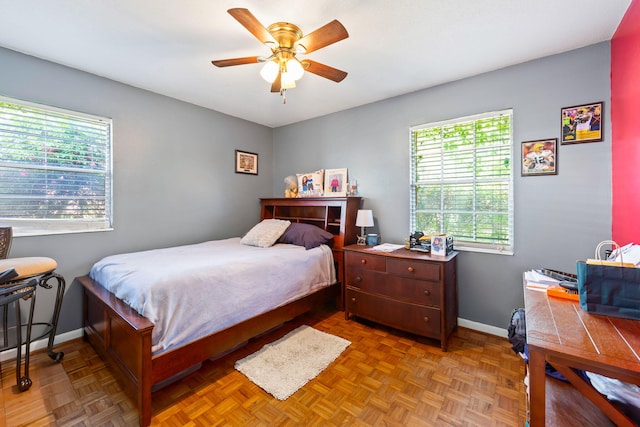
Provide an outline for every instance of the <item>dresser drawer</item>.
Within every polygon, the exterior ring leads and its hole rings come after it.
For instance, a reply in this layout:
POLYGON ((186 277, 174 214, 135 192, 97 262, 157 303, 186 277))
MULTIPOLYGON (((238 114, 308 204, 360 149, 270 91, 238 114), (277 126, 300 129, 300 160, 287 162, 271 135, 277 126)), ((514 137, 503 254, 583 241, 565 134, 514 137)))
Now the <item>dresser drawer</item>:
POLYGON ((346 310, 354 315, 409 332, 424 336, 436 338, 440 338, 440 310, 436 308, 423 306, 399 301, 365 293, 356 289, 346 288, 346 310))
POLYGON ((346 267, 358 267, 370 270, 383 272, 386 271, 386 260, 384 257, 372 255, 350 252, 346 252, 346 267))
POLYGON ((406 277, 410 277, 439 282, 441 280, 440 271, 441 269, 439 264, 408 259, 389 259, 387 263, 387 270, 390 274, 394 274, 406 277))
POLYGON ((349 286, 361 288, 367 288, 374 283, 379 283, 385 281, 386 274, 382 272, 365 269, 359 266, 347 265, 346 268, 346 285, 349 286))
POLYGON ((380 295, 389 298, 420 305, 440 306, 440 287, 439 283, 413 279, 409 279, 377 272, 360 269, 349 269, 348 267, 346 286, 356 288, 368 293, 380 295))

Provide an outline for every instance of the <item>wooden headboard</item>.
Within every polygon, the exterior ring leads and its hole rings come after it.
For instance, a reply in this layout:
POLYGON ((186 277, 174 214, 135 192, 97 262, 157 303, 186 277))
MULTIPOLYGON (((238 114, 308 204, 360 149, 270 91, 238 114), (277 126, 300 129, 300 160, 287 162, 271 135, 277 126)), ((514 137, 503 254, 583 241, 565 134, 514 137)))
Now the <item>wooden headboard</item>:
POLYGON ((261 198, 261 219, 280 219, 303 223, 313 224, 329 232, 334 235, 332 247, 337 268, 338 281, 344 283, 343 247, 357 242, 358 229, 355 224, 357 213, 362 203, 362 198, 358 197, 309 197, 305 198, 261 198))

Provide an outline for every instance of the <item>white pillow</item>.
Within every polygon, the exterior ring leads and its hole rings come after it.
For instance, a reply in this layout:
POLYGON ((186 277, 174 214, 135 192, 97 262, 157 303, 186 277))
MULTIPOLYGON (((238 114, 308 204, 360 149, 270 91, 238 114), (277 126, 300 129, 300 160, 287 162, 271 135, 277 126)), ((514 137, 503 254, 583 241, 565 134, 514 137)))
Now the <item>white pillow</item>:
POLYGON ((292 223, 288 220, 266 219, 255 225, 241 240, 240 243, 247 245, 261 247, 270 247, 278 240, 290 225, 292 223))

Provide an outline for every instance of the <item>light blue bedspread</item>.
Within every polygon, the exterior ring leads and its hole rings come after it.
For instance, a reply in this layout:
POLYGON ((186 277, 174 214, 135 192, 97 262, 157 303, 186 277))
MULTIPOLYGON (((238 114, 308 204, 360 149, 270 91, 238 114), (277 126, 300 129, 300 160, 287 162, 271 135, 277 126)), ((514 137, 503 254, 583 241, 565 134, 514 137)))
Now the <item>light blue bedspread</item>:
POLYGON ((153 323, 152 350, 154 356, 295 300, 315 290, 335 283, 335 271, 331 249, 325 245, 309 250, 303 247, 286 244, 277 244, 270 248, 261 248, 240 244, 240 237, 191 245, 108 256, 96 263, 89 276, 153 323))

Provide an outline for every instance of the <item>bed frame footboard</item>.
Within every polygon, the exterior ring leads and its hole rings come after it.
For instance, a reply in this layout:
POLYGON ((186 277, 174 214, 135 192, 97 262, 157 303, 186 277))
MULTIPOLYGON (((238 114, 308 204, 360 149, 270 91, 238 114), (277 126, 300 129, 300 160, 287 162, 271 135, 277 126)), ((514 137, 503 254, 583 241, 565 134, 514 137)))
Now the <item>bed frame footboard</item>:
POLYGON ((148 426, 151 421, 152 409, 151 402, 152 386, 177 374, 205 360, 235 348, 240 344, 304 313, 329 302, 334 303, 339 300, 341 287, 339 283, 322 289, 312 294, 266 313, 257 316, 176 349, 152 357, 151 342, 153 323, 136 312, 100 285, 87 276, 75 278, 83 287, 83 322, 84 338, 108 364, 116 376, 136 401, 138 406, 140 426, 148 426))
POLYGON ((141 426, 149 426, 151 419, 151 403, 152 369, 151 342, 153 323, 141 315, 87 276, 76 278, 83 288, 83 336, 104 360, 129 394, 136 400, 139 412, 139 421, 141 426))

